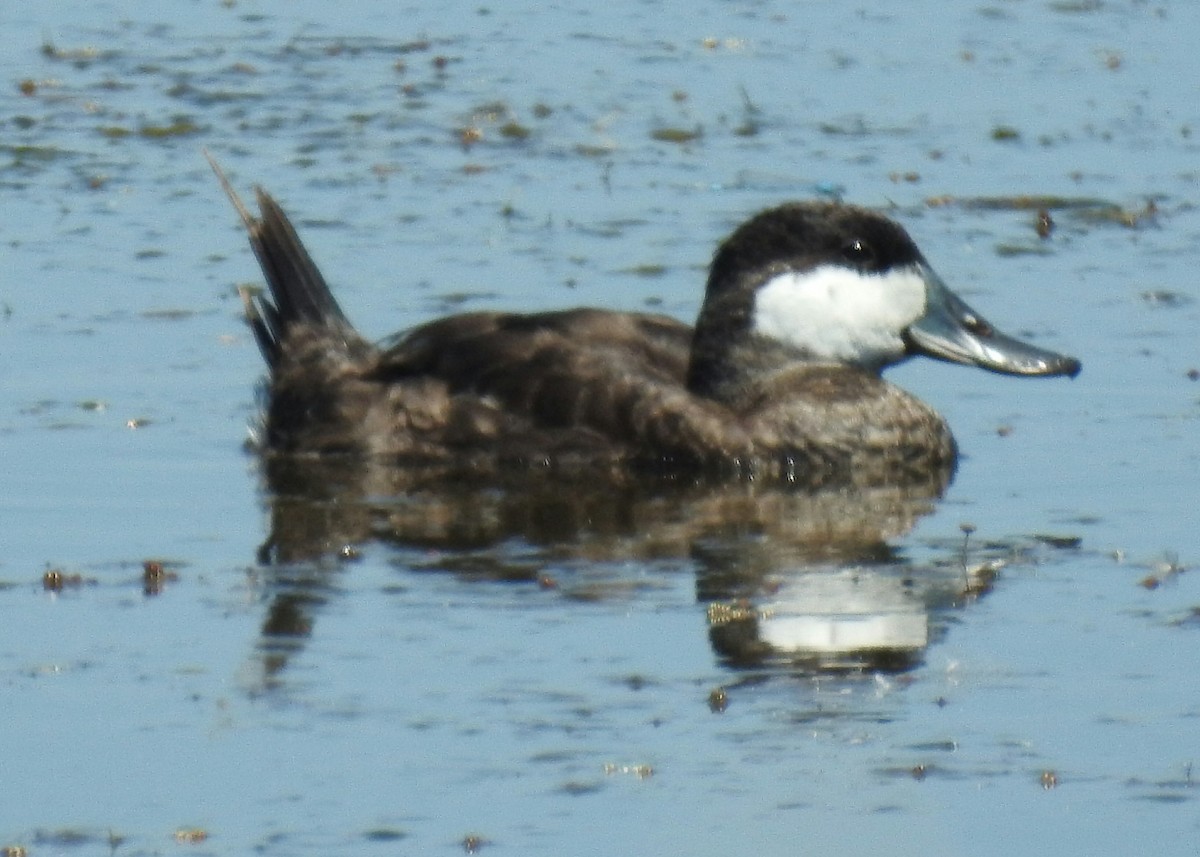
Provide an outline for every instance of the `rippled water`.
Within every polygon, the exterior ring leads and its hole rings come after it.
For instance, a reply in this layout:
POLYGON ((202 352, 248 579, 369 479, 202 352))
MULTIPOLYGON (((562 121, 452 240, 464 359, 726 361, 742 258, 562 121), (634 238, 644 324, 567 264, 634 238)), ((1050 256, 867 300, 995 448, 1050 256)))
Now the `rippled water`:
POLYGON ((850 7, 836 3, 671 6, 628 0, 601 6, 186 3, 27 4, 7 13, 0 79, 0 379, 0 446, 3 450, 0 671, 5 696, 0 843, 39 853, 241 853, 433 853, 474 848, 501 853, 1014 853, 1190 853, 1198 831, 1193 777, 1200 706, 1191 678, 1198 642, 1195 511, 1200 403, 1197 291, 1197 9, 1169 3, 1056 2, 850 7), (295 473, 276 497, 243 447, 262 369, 233 288, 260 275, 200 149, 215 154, 241 188, 263 183, 290 211, 349 314, 372 337, 460 308, 646 307, 691 319, 713 244, 748 213, 783 199, 830 195, 894 210, 942 276, 996 324, 1084 360, 1077 381, 1021 381, 939 364, 908 364, 889 376, 942 411, 965 455, 945 498, 796 496, 746 491, 443 491, 295 473), (168 576, 146 589, 144 561, 161 560, 168 576), (1043 206, 1056 224, 1045 241, 1035 230, 1043 206))

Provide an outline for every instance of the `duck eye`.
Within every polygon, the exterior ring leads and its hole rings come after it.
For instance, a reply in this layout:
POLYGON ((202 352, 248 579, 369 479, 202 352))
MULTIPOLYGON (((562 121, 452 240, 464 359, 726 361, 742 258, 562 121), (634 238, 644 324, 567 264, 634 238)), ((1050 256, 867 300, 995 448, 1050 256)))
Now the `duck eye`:
POLYGON ((873 248, 863 239, 856 238, 846 243, 843 248, 843 254, 846 260, 855 266, 861 268, 872 268, 875 263, 875 254, 873 248))

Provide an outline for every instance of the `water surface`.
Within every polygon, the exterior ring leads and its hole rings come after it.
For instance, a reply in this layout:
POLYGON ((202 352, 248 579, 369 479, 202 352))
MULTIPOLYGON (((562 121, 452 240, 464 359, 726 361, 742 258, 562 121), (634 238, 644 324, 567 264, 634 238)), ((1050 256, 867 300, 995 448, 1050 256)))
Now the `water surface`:
POLYGON ((28 4, 6 16, 0 95, 0 243, 0 442, 3 446, 0 669, 5 695, 0 842, 44 853, 242 853, 450 853, 468 847, 503 853, 957 853, 1190 851, 1197 837, 1195 656, 1198 384, 1196 62, 1197 11, 1179 4, 1026 2, 849 7, 836 3, 670 6, 629 0, 597 6, 177 3, 28 4), (819 497, 728 491, 508 495, 488 491, 315 493, 303 473, 292 497, 271 495, 245 441, 261 365, 233 288, 260 277, 239 227, 200 153, 212 150, 242 189, 261 182, 288 208, 352 318, 373 337, 458 309, 538 309, 589 303, 693 317, 712 245, 747 214, 783 199, 833 195, 893 211, 947 282, 999 326, 1084 360, 1077 381, 1020 381, 933 363, 905 365, 889 375, 949 418, 965 456, 945 497, 819 497), (885 655, 812 654, 813 633, 849 638, 890 633, 885 655), (144 593, 143 563, 156 558, 173 574, 157 594, 144 593), (1057 224, 1048 240, 1035 232, 1041 206, 1057 224), (46 569, 63 572, 62 591, 43 589, 46 569), (808 639, 807 657, 775 655, 808 639))

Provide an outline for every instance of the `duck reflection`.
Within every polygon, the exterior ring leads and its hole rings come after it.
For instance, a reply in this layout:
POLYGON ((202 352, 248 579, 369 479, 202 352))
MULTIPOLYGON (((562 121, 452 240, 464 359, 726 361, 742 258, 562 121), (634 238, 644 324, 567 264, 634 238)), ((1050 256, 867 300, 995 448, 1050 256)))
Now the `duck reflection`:
POLYGON ((262 654, 268 676, 280 671, 309 634, 341 566, 356 556, 356 546, 375 540, 405 550, 431 551, 433 567, 471 579, 554 585, 546 568, 585 562, 590 570, 585 588, 562 585, 564 597, 592 599, 627 590, 619 580, 597 581, 607 567, 617 579, 630 561, 673 562, 694 569, 697 601, 708 611, 710 645, 723 663, 736 667, 784 664, 794 669, 825 671, 868 670, 904 671, 919 663, 936 632, 936 613, 985 588, 955 555, 942 569, 916 568, 891 544, 931 510, 949 480, 949 472, 907 485, 832 488, 764 485, 740 481, 557 472, 493 474, 480 478, 361 460, 267 456, 262 459, 271 530, 258 558, 270 571, 272 598, 263 627, 262 654))

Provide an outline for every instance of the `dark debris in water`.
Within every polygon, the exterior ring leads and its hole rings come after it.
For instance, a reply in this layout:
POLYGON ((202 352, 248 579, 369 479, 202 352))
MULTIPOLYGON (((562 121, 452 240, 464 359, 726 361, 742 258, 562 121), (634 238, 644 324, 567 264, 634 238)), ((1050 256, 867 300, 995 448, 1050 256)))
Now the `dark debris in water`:
POLYGON ((1087 225, 1115 225, 1127 228, 1138 228, 1156 223, 1159 211, 1156 203, 1151 199, 1139 208, 1128 208, 1098 197, 1072 197, 1049 194, 1023 194, 991 196, 961 197, 949 195, 926 198, 926 205, 933 208, 955 206, 968 211, 992 212, 997 211, 1032 211, 1037 213, 1038 221, 1036 227, 1039 237, 1047 238, 1054 227, 1051 212, 1058 211, 1067 213, 1073 218, 1087 225))
POLYGON ((176 842, 180 844, 199 844, 205 842, 209 838, 209 834, 207 830, 203 828, 179 828, 174 832, 173 836, 176 842))
POLYGON ((633 765, 610 763, 606 763, 601 767, 606 776, 612 776, 621 775, 632 776, 639 780, 644 780, 653 776, 654 770, 652 766, 648 764, 633 764, 633 765))
POLYGON ((1076 213, 1077 218, 1087 224, 1094 225, 1114 225, 1129 228, 1139 228, 1157 223, 1158 207, 1152 199, 1140 208, 1131 209, 1118 206, 1095 208, 1081 208, 1076 213))
POLYGON ((577 144, 574 148, 575 153, 583 157, 592 158, 599 158, 611 156, 614 150, 613 145, 577 144))
POLYGON ((1037 542, 1059 550, 1076 550, 1080 548, 1082 544, 1082 538, 1078 536, 1069 536, 1046 534, 1035 534, 1033 537, 1037 542))
POLYGON ((1039 238, 1045 240, 1050 238, 1056 225, 1049 211, 1044 208, 1039 208, 1037 214, 1035 225, 1035 232, 1039 238))
POLYGON ((1144 303, 1150 306, 1171 309, 1183 308, 1189 305, 1194 301, 1191 297, 1180 292, 1168 289, 1154 289, 1141 292, 1140 296, 1144 303))
POLYGON ((1195 784, 1192 773, 1193 764, 1189 762, 1183 766, 1182 776, 1173 778, 1154 781, 1147 781, 1134 777, 1126 781, 1125 785, 1133 789, 1151 789, 1137 796, 1140 800, 1168 804, 1177 804, 1196 799, 1195 784))
POLYGON ((491 844, 489 840, 478 834, 471 833, 465 836, 460 842, 461 846, 466 853, 471 854, 477 853, 486 845, 491 844))
POLYGON ((45 163, 62 159, 68 159, 74 157, 74 153, 52 145, 36 145, 18 144, 16 145, 0 145, 0 153, 7 154, 12 160, 11 167, 20 167, 35 163, 45 163))
POLYGON ((166 568, 163 562, 158 560, 146 560, 143 564, 142 580, 144 593, 148 598, 161 594, 166 585, 179 579, 179 574, 166 568))
POLYGON ((499 131, 500 136, 504 138, 518 141, 527 139, 531 134, 531 130, 527 127, 516 121, 509 121, 500 126, 499 131))
POLYGON ((664 265, 651 263, 646 263, 633 266, 622 271, 622 273, 626 273, 641 277, 654 278, 663 276, 668 272, 668 268, 664 265))
MULTIPOLYGON (((179 580, 179 573, 167 566, 177 567, 184 564, 177 561, 150 559, 141 562, 141 572, 139 579, 145 595, 151 596, 160 594, 166 585, 179 580)), ((49 566, 41 575, 42 589, 47 592, 60 593, 99 585, 99 581, 96 577, 49 566)))
POLYGON ((622 676, 615 679, 615 683, 634 691, 640 691, 657 684, 655 680, 640 674, 631 674, 633 675, 622 676))
POLYGON ((691 129, 673 127, 663 127, 652 130, 651 138, 657 141, 679 144, 684 144, 698 141, 703 135, 703 130, 699 126, 691 129))
POLYGON ((1056 12, 1067 14, 1073 14, 1090 13, 1100 11, 1104 5, 1102 0, 1057 0, 1048 4, 1048 8, 1056 12))
POLYGON ((1179 617, 1170 623, 1174 627, 1184 627, 1189 628, 1200 627, 1200 606, 1192 606, 1184 615, 1179 617))
POLYGON ((139 136, 148 139, 163 139, 195 135, 203 130, 200 126, 188 118, 184 117, 176 117, 171 122, 164 124, 151 124, 141 126, 138 130, 139 136))
POLYGON ((939 740, 920 742, 909 745, 909 749, 915 752, 926 753, 936 752, 941 753, 952 753, 956 752, 961 748, 957 741, 950 739, 939 740))
POLYGON ((142 318, 149 320, 180 321, 191 318, 199 315, 198 311, 194 309, 176 308, 166 308, 162 309, 154 309, 144 311, 140 314, 142 318))
POLYGON ((102 833, 94 831, 70 828, 62 828, 54 830, 39 829, 35 832, 32 840, 34 845, 55 848, 76 848, 87 845, 102 845, 114 848, 123 841, 121 837, 117 837, 110 833, 102 833))
MULTIPOLYGON (((1172 582, 1189 569, 1180 562, 1178 556, 1173 553, 1169 553, 1164 559, 1151 565, 1149 573, 1139 581, 1139 585, 1148 590, 1152 591, 1167 583, 1172 582)), ((1185 624, 1186 622, 1182 620, 1172 624, 1185 624)))
POLYGON ((441 304, 448 307, 458 307, 473 302, 495 300, 499 297, 497 293, 488 291, 453 291, 439 293, 436 297, 441 304))
POLYGON ((921 783, 932 776, 955 779, 960 776, 945 767, 926 762, 920 762, 909 766, 901 765, 891 766, 878 769, 877 773, 884 779, 910 779, 921 783))
POLYGON ((1029 244, 1004 243, 996 245, 995 250, 996 254, 1001 257, 1034 256, 1047 256, 1052 254, 1052 250, 1041 244, 1029 244))
POLYGON ((869 136, 871 132, 866 123, 861 117, 855 117, 847 121, 841 122, 821 122, 818 127, 821 133, 828 136, 843 136, 862 137, 869 136))
MULTIPOLYGON (((533 134, 533 129, 518 119, 513 108, 502 100, 479 104, 462 121, 454 133, 459 142, 465 149, 483 142, 489 137, 489 129, 494 129, 497 137, 511 143, 521 143, 527 141, 533 134)), ((538 105, 533 108, 534 118, 543 118, 553 112, 542 105, 538 105)))
POLYGON ((408 834, 402 830, 394 828, 377 828, 365 832, 364 837, 367 841, 374 842, 385 843, 396 842, 401 840, 407 838, 408 834))
POLYGON ((1155 792, 1140 796, 1140 799, 1148 802, 1171 805, 1184 803, 1195 799, 1194 795, 1176 792, 1155 792))
POLYGON ((43 591, 59 593, 69 589, 77 589, 87 586, 95 585, 97 580, 75 572, 65 572, 59 569, 47 569, 42 576, 43 591))
POLYGON ((115 51, 105 51, 95 47, 89 46, 78 48, 61 48, 48 40, 41 45, 41 52, 44 57, 51 60, 71 63, 81 68, 97 61, 105 61, 113 59, 121 55, 115 51))

